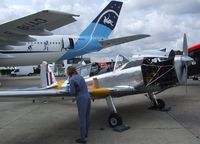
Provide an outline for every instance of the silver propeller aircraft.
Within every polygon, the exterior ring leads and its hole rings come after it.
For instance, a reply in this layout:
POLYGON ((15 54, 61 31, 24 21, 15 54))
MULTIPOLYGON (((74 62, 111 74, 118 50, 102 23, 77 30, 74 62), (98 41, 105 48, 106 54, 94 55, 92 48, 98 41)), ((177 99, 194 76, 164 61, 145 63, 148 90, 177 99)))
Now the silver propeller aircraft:
MULTIPOLYGON (((132 61, 129 60, 123 56, 117 56, 114 67, 113 71, 89 77, 89 73, 91 69, 91 65, 87 65, 77 68, 78 72, 85 77, 86 83, 87 81, 89 91, 91 95, 92 99, 101 99, 105 98, 108 106, 111 111, 108 120, 109 125, 112 127, 122 124, 122 119, 117 112, 116 108, 113 102, 113 98, 117 98, 136 94, 145 93, 152 103, 152 107, 156 109, 163 109, 165 106, 165 102, 161 99, 157 99, 156 96, 159 93, 167 89, 187 82, 187 66, 194 60, 188 56, 187 51, 187 46, 186 35, 184 35, 183 51, 183 55, 175 55, 172 50, 168 56, 169 57, 158 58, 155 56, 148 57, 144 57, 142 60, 132 61)), ((52 71, 47 63, 43 62, 41 66, 41 84, 42 88, 29 89, 6 91, 0 91, 0 97, 29 97, 33 98, 42 97, 64 97, 74 98, 74 96, 68 94, 65 89, 68 84, 68 80, 64 81, 56 81, 52 71)))

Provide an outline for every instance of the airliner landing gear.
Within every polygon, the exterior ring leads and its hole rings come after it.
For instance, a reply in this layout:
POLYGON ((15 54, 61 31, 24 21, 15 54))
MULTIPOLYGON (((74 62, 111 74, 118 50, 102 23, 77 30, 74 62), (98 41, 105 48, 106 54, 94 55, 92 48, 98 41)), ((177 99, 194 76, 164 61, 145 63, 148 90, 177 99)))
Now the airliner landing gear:
POLYGON ((155 94, 151 93, 148 93, 148 97, 151 101, 152 107, 151 105, 150 109, 157 109, 161 110, 165 108, 165 104, 164 100, 160 99, 157 99, 155 94))
POLYGON ((121 125, 122 125, 123 122, 121 117, 117 112, 116 108, 114 104, 111 96, 107 96, 109 97, 106 97, 106 99, 108 106, 111 111, 111 113, 108 118, 108 122, 110 127, 115 127, 121 125))

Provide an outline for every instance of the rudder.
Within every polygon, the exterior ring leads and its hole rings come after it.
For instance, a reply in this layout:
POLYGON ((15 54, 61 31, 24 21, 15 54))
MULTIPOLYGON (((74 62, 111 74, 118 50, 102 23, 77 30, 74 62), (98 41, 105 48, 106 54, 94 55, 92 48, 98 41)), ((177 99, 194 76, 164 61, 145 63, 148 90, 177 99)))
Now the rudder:
POLYGON ((119 1, 111 1, 101 12, 92 22, 81 34, 80 36, 87 36, 100 37, 107 38, 115 27, 120 13, 121 9, 123 3, 119 1))
POLYGON ((40 75, 41 83, 41 87, 44 88, 51 88, 57 86, 57 82, 55 78, 54 74, 48 63, 45 61, 43 61, 41 65, 40 75))

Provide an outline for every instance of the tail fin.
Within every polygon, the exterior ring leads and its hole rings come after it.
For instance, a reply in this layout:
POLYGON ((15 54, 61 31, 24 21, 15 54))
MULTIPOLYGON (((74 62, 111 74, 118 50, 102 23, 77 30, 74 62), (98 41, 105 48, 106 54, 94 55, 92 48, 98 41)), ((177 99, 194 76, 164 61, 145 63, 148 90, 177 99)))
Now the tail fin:
POLYGON ((120 13, 121 9, 123 3, 118 1, 111 1, 102 11, 92 22, 81 34, 80 36, 84 36, 97 37, 107 38, 115 27, 120 13))
POLYGON ((54 75, 52 70, 46 61, 43 61, 41 65, 40 75, 41 83, 41 87, 44 88, 51 88, 57 86, 57 82, 54 75))

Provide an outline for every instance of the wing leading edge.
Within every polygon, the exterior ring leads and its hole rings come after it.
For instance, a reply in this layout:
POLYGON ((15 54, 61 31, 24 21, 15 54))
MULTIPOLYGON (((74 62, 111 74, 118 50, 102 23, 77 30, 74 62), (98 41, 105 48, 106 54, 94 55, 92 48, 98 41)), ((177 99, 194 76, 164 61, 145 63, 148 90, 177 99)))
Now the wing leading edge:
MULTIPOLYGON (((73 95, 71 95, 64 90, 65 89, 43 89, 37 88, 39 89, 32 89, 34 90, 29 89, 21 90, 14 90, 0 91, 0 98, 31 98, 48 97, 76 97, 73 95)), ((93 100, 94 99, 100 99, 105 98, 108 96, 117 97, 126 96, 132 94, 133 94, 134 90, 133 88, 126 86, 128 87, 104 88, 99 88, 89 89, 89 92, 93 100)))

